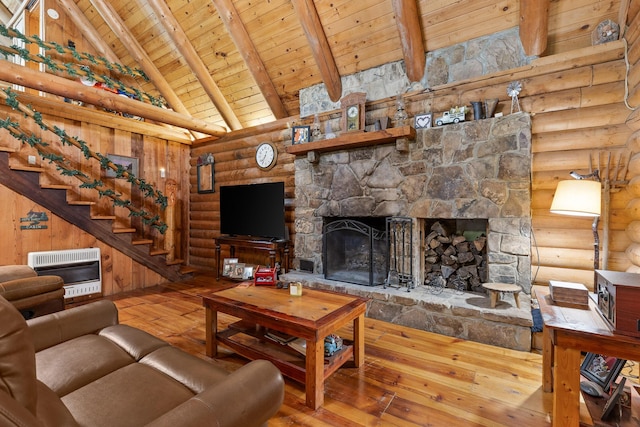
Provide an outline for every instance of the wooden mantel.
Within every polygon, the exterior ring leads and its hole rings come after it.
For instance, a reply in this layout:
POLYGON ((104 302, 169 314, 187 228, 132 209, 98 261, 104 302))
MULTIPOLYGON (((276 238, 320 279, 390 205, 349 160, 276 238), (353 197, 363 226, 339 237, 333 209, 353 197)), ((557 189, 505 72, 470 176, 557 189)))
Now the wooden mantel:
POLYGON ((416 136, 416 130, 410 125, 371 132, 357 131, 343 133, 335 138, 287 146, 286 153, 297 155, 304 155, 310 152, 322 152, 335 151, 394 142, 403 138, 414 140, 416 136))

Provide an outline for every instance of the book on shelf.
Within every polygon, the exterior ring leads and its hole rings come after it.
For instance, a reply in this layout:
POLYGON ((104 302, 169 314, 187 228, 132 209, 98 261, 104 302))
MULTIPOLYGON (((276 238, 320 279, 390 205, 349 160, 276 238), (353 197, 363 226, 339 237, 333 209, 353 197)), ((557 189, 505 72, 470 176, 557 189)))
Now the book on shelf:
POLYGON ((306 340, 305 340, 301 338, 297 338, 287 344, 290 347, 298 352, 304 356, 306 356, 306 340))
POLYGON ((277 331, 273 330, 269 330, 269 331, 265 333, 265 337, 271 340, 281 344, 287 344, 296 339, 296 337, 277 331))

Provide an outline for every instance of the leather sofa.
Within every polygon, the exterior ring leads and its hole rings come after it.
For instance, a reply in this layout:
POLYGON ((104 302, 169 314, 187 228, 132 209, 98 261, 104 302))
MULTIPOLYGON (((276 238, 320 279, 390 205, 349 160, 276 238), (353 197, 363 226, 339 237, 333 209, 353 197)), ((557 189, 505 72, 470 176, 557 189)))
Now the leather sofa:
POLYGON ((0 267, 0 295, 11 302, 23 315, 27 319, 59 311, 64 309, 64 295, 65 291, 63 287, 64 283, 62 277, 51 275, 46 275, 40 276, 32 268, 27 265, 5 265, 0 267))
POLYGON ((212 362, 190 355, 141 330, 118 323, 118 311, 111 301, 103 300, 26 321, 11 303, 0 296, 0 426, 48 427, 81 426, 154 426, 240 426, 244 427, 266 425, 268 419, 279 410, 284 398, 284 382, 279 370, 268 361, 256 360, 230 373, 218 367, 212 362))

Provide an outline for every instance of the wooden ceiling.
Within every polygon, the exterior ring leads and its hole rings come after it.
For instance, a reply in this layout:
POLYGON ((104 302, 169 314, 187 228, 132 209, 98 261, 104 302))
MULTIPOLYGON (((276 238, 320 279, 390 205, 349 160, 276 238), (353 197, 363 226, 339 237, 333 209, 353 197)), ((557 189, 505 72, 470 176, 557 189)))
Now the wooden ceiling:
POLYGON ((0 17, 6 23, 8 17, 27 5, 45 22, 44 40, 65 44, 72 39, 79 50, 95 52, 121 64, 144 69, 151 82, 140 82, 142 90, 154 95, 164 97, 175 111, 234 130, 261 124, 299 113, 299 90, 325 82, 333 99, 343 96, 339 78, 386 63, 405 59, 409 72, 424 66, 424 53, 518 26, 521 22, 534 28, 523 34, 522 40, 539 30, 546 38, 543 55, 561 53, 591 45, 591 31, 606 18, 618 22, 626 13, 627 0, 418 0, 50 0, 29 1, 1 0, 0 17), (61 17, 52 20, 46 12, 55 9, 61 17), (530 6, 522 9, 526 16, 521 17, 521 2, 530 6), (422 64, 414 59, 422 57, 422 64))

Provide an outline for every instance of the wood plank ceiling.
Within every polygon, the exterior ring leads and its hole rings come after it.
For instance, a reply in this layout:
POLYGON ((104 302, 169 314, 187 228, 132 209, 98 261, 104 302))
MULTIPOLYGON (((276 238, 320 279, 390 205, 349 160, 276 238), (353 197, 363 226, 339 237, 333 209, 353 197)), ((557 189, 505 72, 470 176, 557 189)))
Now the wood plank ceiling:
MULTIPOLYGON (((414 82, 422 79, 425 53, 520 25, 521 38, 528 53, 548 55, 590 45, 590 32, 604 19, 617 20, 627 1, 583 0, 360 0, 189 0, 41 0, 46 8, 58 11, 64 19, 54 20, 47 18, 48 34, 82 37, 98 53, 115 62, 143 69, 152 81, 142 84, 142 90, 154 95, 164 97, 175 111, 233 130, 251 126, 298 114, 300 89, 324 82, 332 99, 337 100, 344 95, 340 78, 389 62, 405 60, 408 75, 414 82), (71 23, 81 30, 72 34, 63 27, 71 23)), ((0 0, 0 18, 4 21, 17 10, 37 1, 0 0)), ((55 41, 66 45, 67 39, 55 41)))

